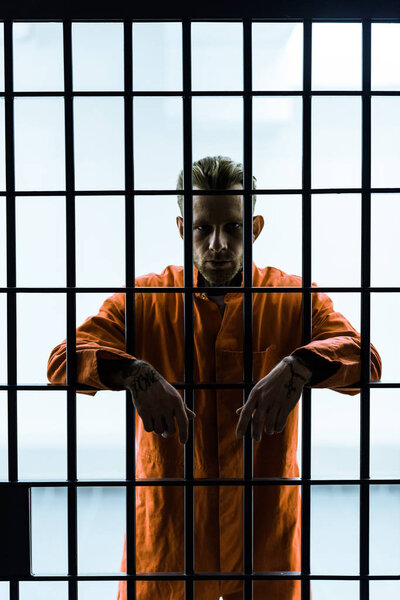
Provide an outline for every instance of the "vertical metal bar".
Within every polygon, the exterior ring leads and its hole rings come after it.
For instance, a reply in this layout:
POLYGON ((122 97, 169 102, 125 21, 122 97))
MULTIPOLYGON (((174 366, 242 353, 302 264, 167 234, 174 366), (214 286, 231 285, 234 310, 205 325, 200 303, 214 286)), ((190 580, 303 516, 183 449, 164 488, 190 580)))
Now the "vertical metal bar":
MULTIPOLYGON (((184 20, 182 24, 183 58, 183 115, 184 203, 184 287, 193 288, 193 225, 192 202, 192 107, 191 84, 191 20, 184 20)), ((185 446, 185 461, 184 472, 185 478, 189 485, 185 486, 184 494, 185 558, 185 574, 191 577, 194 573, 194 486, 189 484, 193 483, 194 471, 194 454, 193 421, 189 421, 189 439, 185 446)), ((193 295, 191 291, 185 291, 184 302, 184 330, 185 364, 184 371, 185 385, 185 403, 193 411, 193 361, 194 357, 193 340, 193 295)), ((194 578, 188 578, 185 582, 185 600, 194 600, 194 578)))
MULTIPOLYGON (((7 257, 7 287, 16 287, 16 227, 15 204, 14 125, 13 80, 13 54, 12 31, 12 21, 4 21, 5 98, 5 141, 6 163, 6 213, 7 257)), ((7 296, 7 377, 8 385, 16 385, 17 381, 17 324, 16 293, 8 291, 7 296)), ((8 389, 8 476, 10 481, 16 481, 18 477, 18 452, 17 429, 17 390, 8 389)), ((19 581, 10 579, 10 600, 19 600, 19 581)))
MULTIPOLYGON (((244 382, 243 399, 245 403, 251 390, 253 378, 252 373, 253 366, 252 362, 253 298, 251 288, 253 284, 252 273, 252 189, 253 182, 252 171, 252 30, 252 22, 249 18, 243 21, 243 60, 244 70, 243 75, 244 95, 243 116, 244 130, 243 183, 244 187, 243 226, 243 285, 248 289, 244 292, 243 311, 243 353, 244 359, 243 370, 244 382)), ((244 583, 243 594, 244 600, 251 600, 253 595, 253 487, 251 484, 244 486, 243 517, 244 583)), ((253 445, 250 426, 244 438, 244 458, 243 463, 244 479, 251 482, 253 475, 253 445)))
MULTIPOLYGON (((72 80, 72 24, 70 20, 63 20, 64 71, 65 113, 65 158, 66 180, 66 230, 67 290, 67 386, 75 386, 77 377, 76 346, 76 293, 74 289, 76 285, 76 257, 75 234, 75 193, 74 164, 73 113, 72 80)), ((77 490, 76 485, 68 486, 68 573, 70 577, 69 582, 69 600, 77 600, 77 490)), ((76 399, 76 390, 72 387, 67 390, 67 432, 68 482, 77 482, 76 399)))
MULTIPOLYGON (((311 63, 312 41, 312 24, 310 20, 304 20, 303 43, 303 146, 302 183, 302 280, 303 286, 311 286, 311 149, 311 63)), ((310 580, 302 576, 310 574, 310 485, 309 481, 311 476, 311 389, 304 389, 302 397, 302 478, 301 527, 301 569, 302 573, 301 590, 302 600, 310 600, 310 580)), ((310 292, 303 290, 302 301, 302 343, 307 344, 311 340, 312 324, 312 296, 310 292)))
MULTIPOLYGON (((126 287, 135 285, 135 223, 134 196, 132 192, 134 186, 133 141, 133 113, 132 80, 133 67, 132 20, 124 20, 124 61, 125 119, 124 123, 125 129, 125 271, 126 287)), ((131 483, 126 486, 126 544, 127 574, 136 576, 136 491, 135 484, 131 483)), ((126 391, 126 479, 135 481, 135 412, 130 392, 126 391)), ((135 350, 135 290, 127 290, 125 297, 125 329, 126 351, 134 356, 135 350)), ((136 600, 136 580, 129 579, 127 583, 127 600, 136 600)))
MULTIPOLYGON (((371 94, 371 20, 364 20, 362 24, 362 55, 363 59, 362 74, 362 202, 362 234, 361 283, 362 287, 361 298, 361 393, 360 416, 360 477, 364 479, 370 477, 370 390, 369 386, 370 378, 370 290, 371 246, 371 94)), ((369 487, 365 481, 360 484, 360 576, 369 574, 369 487)), ((360 600, 369 600, 369 579, 360 578, 360 600)))

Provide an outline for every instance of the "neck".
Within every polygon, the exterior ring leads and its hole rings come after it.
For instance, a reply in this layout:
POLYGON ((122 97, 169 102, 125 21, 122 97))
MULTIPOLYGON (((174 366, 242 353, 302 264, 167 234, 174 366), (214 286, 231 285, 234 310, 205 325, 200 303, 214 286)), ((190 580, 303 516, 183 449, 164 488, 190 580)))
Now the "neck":
MULTIPOLYGON (((205 279, 199 271, 198 276, 197 285, 203 287, 209 287, 213 289, 208 292, 214 296, 225 295, 226 292, 219 289, 219 287, 215 286, 205 279)), ((240 270, 233 279, 222 285, 225 287, 240 287, 242 282, 242 271, 240 270)))

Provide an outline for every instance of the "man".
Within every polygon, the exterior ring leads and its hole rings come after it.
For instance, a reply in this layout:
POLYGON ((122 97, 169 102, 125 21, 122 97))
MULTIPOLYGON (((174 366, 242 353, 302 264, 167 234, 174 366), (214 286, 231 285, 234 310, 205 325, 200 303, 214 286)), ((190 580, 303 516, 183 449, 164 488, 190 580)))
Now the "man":
MULTIPOLYGON (((119 292, 107 299, 96 316, 90 317, 77 329, 77 381, 101 389, 130 389, 136 410, 137 476, 142 478, 183 477, 184 454, 183 445, 187 440, 189 419, 194 419, 195 478, 241 478, 243 473, 242 438, 250 422, 254 446, 254 477, 288 478, 300 475, 296 460, 298 421, 298 401, 304 386, 336 389, 354 395, 360 378, 360 335, 341 314, 335 312, 331 300, 323 293, 313 292, 313 324, 312 341, 303 347, 301 343, 302 293, 278 293, 253 293, 253 378, 255 384, 243 409, 241 389, 197 389, 194 394, 194 413, 185 406, 181 394, 170 384, 184 380, 184 298, 182 293, 137 293, 135 297, 135 358, 125 352, 125 295, 119 292)), ((236 291, 220 295, 216 286, 242 286, 243 232, 243 202, 240 194, 216 196, 193 195, 193 243, 194 285, 210 287, 210 293, 194 293, 194 379, 196 383, 243 381, 243 295, 236 291)), ((195 486, 195 570, 201 572, 243 572, 242 509, 242 486, 195 486)), ((136 506, 137 532, 137 571, 142 572, 182 572, 184 568, 183 489, 178 486, 155 486, 138 486, 136 506)), ((254 571, 300 571, 300 494, 298 486, 272 485, 254 487, 254 571)), ((193 189, 241 189, 243 180, 242 166, 227 158, 219 156, 205 158, 193 164, 193 189)), ((242 582, 232 581, 196 581, 196 600, 242 600, 242 582)), ((254 600, 300 600, 300 583, 295 581, 256 581, 254 585, 254 600)), ((136 583, 139 600, 184 600, 184 584, 178 581, 136 583)), ((253 265, 253 286, 301 286, 301 279, 271 267, 260 268, 253 265)), ((160 274, 151 274, 136 278, 136 286, 183 286, 183 267, 169 266, 160 274)), ((47 375, 53 383, 64 383, 66 374, 66 346, 65 340, 51 352, 47 375)), ((371 344, 371 379, 380 379, 381 363, 377 352, 371 344)), ((253 216, 253 242, 260 235, 264 224, 262 216, 253 216)), ((126 584, 120 583, 118 600, 126 599, 126 584)), ((177 216, 178 233, 183 237, 183 218, 177 216)), ((182 189, 182 172, 178 180, 178 189, 182 189)), ((122 571, 126 568, 124 551, 122 571)), ((178 200, 182 214, 182 196, 178 200)))

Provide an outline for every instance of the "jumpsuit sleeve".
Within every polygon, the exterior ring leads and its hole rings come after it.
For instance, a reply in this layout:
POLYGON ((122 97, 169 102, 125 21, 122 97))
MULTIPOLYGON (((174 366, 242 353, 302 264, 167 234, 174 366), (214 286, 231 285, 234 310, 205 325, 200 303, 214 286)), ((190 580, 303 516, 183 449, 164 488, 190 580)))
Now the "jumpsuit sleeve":
MULTIPOLYGON (((77 383, 86 385, 100 389, 112 389, 104 384, 100 378, 98 368, 98 358, 113 360, 124 358, 131 359, 136 358, 126 352, 125 335, 125 293, 116 293, 104 301, 97 315, 88 317, 76 330, 77 383)), ((53 349, 48 360, 47 371, 48 380, 52 383, 66 385, 66 338, 61 343, 53 349)), ((79 390, 77 392, 95 396, 97 390, 79 390)), ((135 294, 135 312, 140 309, 139 294, 135 294)))
MULTIPOLYGON (((332 300, 324 293, 313 293, 312 322, 312 338, 310 343, 296 349, 292 354, 301 358, 308 363, 313 371, 313 376, 308 385, 317 388, 330 388, 340 392, 352 395, 358 394, 361 374, 361 336, 341 313, 335 311, 332 300), (344 386, 348 389, 340 389, 344 386)), ((375 347, 371 343, 371 381, 379 381, 381 377, 382 365, 380 356, 375 347)))

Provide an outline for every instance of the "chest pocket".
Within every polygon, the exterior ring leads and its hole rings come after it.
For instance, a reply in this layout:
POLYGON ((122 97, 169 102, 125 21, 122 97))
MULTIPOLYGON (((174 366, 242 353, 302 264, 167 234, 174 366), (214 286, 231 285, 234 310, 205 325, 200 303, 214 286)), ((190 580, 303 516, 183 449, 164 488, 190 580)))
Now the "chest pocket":
MULTIPOLYGON (((217 358, 217 381, 243 382, 243 377, 244 355, 243 351, 233 350, 222 350, 217 358)), ((259 351, 253 351, 253 381, 258 381, 266 375, 280 362, 281 358, 275 345, 269 345, 266 349, 259 351)))

